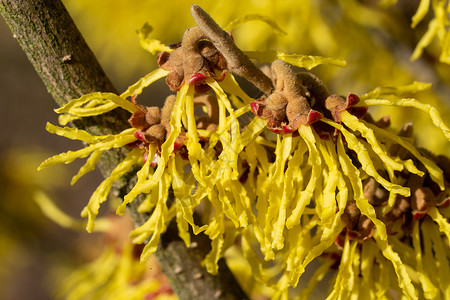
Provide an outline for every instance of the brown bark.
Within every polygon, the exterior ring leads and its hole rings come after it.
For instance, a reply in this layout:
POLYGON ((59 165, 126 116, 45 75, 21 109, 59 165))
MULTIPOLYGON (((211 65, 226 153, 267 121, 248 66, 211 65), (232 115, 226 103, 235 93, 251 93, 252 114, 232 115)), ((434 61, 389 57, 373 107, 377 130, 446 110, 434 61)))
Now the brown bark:
MULTIPOLYGON (((106 75, 92 52, 76 27, 61 1, 0 0, 0 12, 17 40, 57 104, 61 106, 72 99, 94 91, 111 92, 117 93, 116 89, 106 75)), ((164 271, 169 277, 180 299, 243 299, 247 298, 229 270, 222 260, 219 276, 213 276, 207 273, 200 263, 209 245, 206 237, 197 236, 192 238, 199 246, 189 250, 178 237, 175 229, 172 225, 166 234, 162 236, 160 245, 157 254, 164 271)), ((106 134, 119 131, 129 126, 127 120, 129 116, 124 110, 118 109, 108 114, 93 118, 86 118, 81 121, 77 121, 74 125, 95 134, 106 134)), ((111 151, 102 161, 100 167, 103 174, 109 176, 110 171, 123 157, 123 151, 111 151)), ((126 194, 131 188, 136 178, 130 175, 126 180, 121 180, 122 184, 115 187, 114 193, 119 196, 126 194)), ((137 213, 138 200, 129 206, 129 212, 137 225, 141 225, 147 216, 137 213)))

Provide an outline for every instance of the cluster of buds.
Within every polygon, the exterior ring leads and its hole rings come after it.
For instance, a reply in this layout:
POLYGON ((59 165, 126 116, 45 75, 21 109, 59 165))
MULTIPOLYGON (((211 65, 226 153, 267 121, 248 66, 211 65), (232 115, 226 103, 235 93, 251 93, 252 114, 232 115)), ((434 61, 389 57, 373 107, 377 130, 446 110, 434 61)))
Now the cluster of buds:
MULTIPOLYGON (((425 176, 420 176, 413 174, 407 174, 403 173, 402 177, 405 182, 405 186, 409 187, 411 191, 411 197, 406 197, 397 195, 395 207, 385 216, 387 223, 394 223, 400 219, 403 228, 406 232, 410 231, 412 222, 417 221, 425 217, 430 207, 444 208, 450 206, 450 158, 443 155, 436 156, 429 152, 423 149, 418 150, 435 163, 443 172, 445 190, 441 190, 437 184, 431 178, 424 168, 425 176)), ((389 150, 391 155, 397 156, 403 159, 409 159, 418 165, 418 161, 408 152, 397 145, 393 145, 389 150)), ((412 124, 409 123, 402 127, 398 135, 408 137, 412 137, 412 124)))
MULTIPOLYGON (((94 93, 74 100, 58 111, 83 116, 119 106, 132 113, 129 123, 132 127, 112 137, 96 137, 78 130, 49 126, 49 131, 91 143, 86 149, 54 156, 43 163, 41 168, 92 155, 80 172, 81 176, 96 163, 102 151, 127 145, 134 148, 95 191, 83 213, 88 218, 88 230, 92 231, 100 203, 105 201, 112 184, 138 164, 143 166, 137 174, 137 182, 116 210, 122 215, 139 194, 148 195, 137 210, 149 215, 147 221, 131 233, 135 243, 147 242, 141 256, 144 260, 156 250, 161 235, 172 218, 176 218, 180 236, 189 246, 191 226, 194 233, 204 231, 211 240, 211 251, 203 261, 206 268, 212 275, 218 272, 218 261, 230 245, 225 238, 241 235, 243 244, 259 243, 264 260, 280 259, 281 275, 277 288, 287 295, 290 285, 295 287, 309 262, 322 255, 336 254, 333 242, 342 250, 335 256, 342 258, 339 278, 348 277, 345 271, 358 246, 362 249, 376 243, 387 260, 382 263, 392 263, 403 293, 413 296, 414 288, 400 258, 393 254, 390 239, 407 236, 412 229, 427 223, 427 214, 439 225, 441 233, 449 228, 435 221, 445 218, 436 209, 450 205, 448 169, 442 173, 450 164, 448 159, 435 157, 414 147, 409 138, 411 131, 407 125, 398 136, 384 129, 389 126, 389 119, 373 120, 367 112, 368 105, 390 104, 400 106, 412 106, 428 112, 434 123, 450 140, 450 131, 438 113, 413 99, 398 99, 407 91, 415 92, 425 89, 421 83, 385 91, 396 100, 376 99, 384 91, 381 87, 360 97, 350 94, 346 97, 330 93, 324 83, 312 73, 296 71, 293 66, 281 60, 270 58, 271 71, 266 74, 254 65, 234 43, 230 34, 224 31, 198 6, 192 6, 192 14, 198 25, 186 31, 181 41, 158 55, 158 68, 119 96, 108 93, 94 93), (144 87, 165 76, 168 87, 177 94, 167 98, 162 108, 137 105, 136 97, 144 87), (237 74, 252 84, 265 95, 257 100, 250 97, 232 77, 237 74), (205 203, 201 226, 194 221, 193 215, 200 203, 205 203), (257 116, 243 126, 244 114, 250 111, 257 116), (266 128, 280 135, 264 135, 266 128), (170 192, 175 199, 168 202, 170 192), (227 230, 234 226, 231 236, 227 230), (194 107, 201 106, 204 113, 194 107), (142 155, 147 163, 142 165, 142 155)), ((245 256, 254 257, 252 247, 247 247, 245 256)), ((258 266, 253 272, 262 272, 258 266)))
MULTIPOLYGON (((403 185, 409 188, 411 192, 411 196, 395 195, 395 205, 387 212, 384 212, 389 201, 390 193, 378 183, 375 179, 371 177, 365 180, 363 184, 364 188, 364 195, 367 200, 377 211, 377 215, 387 226, 388 234, 393 235, 402 234, 401 239, 409 235, 412 231, 413 222, 418 222, 427 217, 428 210, 432 207, 443 209, 450 206, 450 158, 443 155, 435 156, 420 148, 420 152, 431 160, 435 162, 438 167, 443 170, 445 190, 441 190, 437 184, 431 179, 425 168, 421 168, 425 175, 421 176, 414 174, 403 172, 399 176, 404 181, 403 185)), ((348 202, 344 213, 341 218, 346 226, 336 241, 337 245, 342 247, 346 234, 350 240, 356 240, 359 242, 364 242, 373 236, 374 224, 367 217, 362 214, 353 201, 348 202)), ((421 164, 407 151, 398 145, 392 145, 389 150, 390 154, 398 157, 404 160, 409 159, 414 161, 415 165, 421 164)), ((404 137, 412 137, 412 124, 408 123, 401 130, 398 135, 404 137)), ((385 117, 382 121, 376 122, 383 126, 387 126, 388 121, 385 117)))
MULTIPOLYGON (((359 97, 351 93, 345 98, 335 94, 330 94, 328 90, 321 80, 311 73, 305 72, 296 73, 292 66, 281 60, 276 60, 271 64, 272 76, 272 80, 275 87, 275 91, 266 97, 264 96, 258 100, 251 103, 251 107, 254 114, 259 117, 268 120, 268 128, 276 133, 291 133, 296 131, 300 125, 309 125, 318 121, 323 117, 329 118, 339 122, 341 112, 349 109, 359 102, 359 97)), ((360 118, 363 117, 368 108, 362 108, 349 111, 360 118)))
MULTIPOLYGON (((132 127, 137 129, 134 134, 137 139, 136 141, 128 145, 131 148, 138 148, 145 149, 144 156, 144 161, 147 160, 149 144, 155 145, 157 149, 157 153, 154 158, 151 165, 154 166, 157 164, 157 157, 162 145, 171 131, 170 118, 176 98, 176 95, 171 95, 166 98, 165 103, 162 109, 156 106, 148 107, 137 104, 135 95, 131 100, 134 103, 138 110, 129 118, 129 122, 132 127)), ((217 98, 211 94, 201 94, 194 97, 194 106, 203 106, 206 110, 206 114, 196 117, 197 128, 209 131, 215 131, 219 121, 219 116, 217 98)), ((174 144, 174 150, 181 154, 182 157, 188 159, 186 146, 187 138, 184 128, 181 132, 177 137, 174 144)), ((203 141, 207 141, 207 138, 202 138, 203 141)))
MULTIPOLYGON (((162 109, 156 106, 148 107, 143 106, 136 103, 136 95, 134 95, 131 100, 138 110, 129 117, 129 122, 132 127, 137 129, 134 134, 137 139, 136 141, 128 145, 131 148, 138 148, 145 149, 143 157, 145 162, 148 158, 148 150, 150 144, 155 145, 159 151, 162 144, 170 133, 171 129, 170 124, 170 117, 176 97, 174 95, 168 96, 162 109)), ((177 138, 177 145, 176 149, 179 149, 184 144, 182 135, 177 138)), ((157 162, 157 154, 152 159, 151 165, 155 166, 157 162)))
POLYGON ((359 242, 363 242, 369 239, 373 236, 375 227, 372 221, 365 215, 361 214, 361 212, 354 201, 349 201, 346 207, 344 212, 341 216, 341 218, 346 227, 343 230, 339 235, 336 240, 336 244, 341 248, 343 247, 346 234, 350 240, 356 240, 359 242))
MULTIPOLYGON (((165 51, 160 53, 158 57, 158 66, 164 70, 170 71, 166 79, 166 82, 171 90, 175 91, 179 91, 181 87, 184 83, 191 85, 195 85, 195 91, 198 93, 204 93, 210 90, 210 87, 204 83, 205 78, 215 77, 215 72, 218 71, 222 72, 226 70, 227 64, 223 56, 217 49, 200 28, 198 26, 187 29, 181 42, 171 45, 174 51, 170 52, 165 51)), ((215 79, 219 80, 224 78, 223 77, 215 79)))

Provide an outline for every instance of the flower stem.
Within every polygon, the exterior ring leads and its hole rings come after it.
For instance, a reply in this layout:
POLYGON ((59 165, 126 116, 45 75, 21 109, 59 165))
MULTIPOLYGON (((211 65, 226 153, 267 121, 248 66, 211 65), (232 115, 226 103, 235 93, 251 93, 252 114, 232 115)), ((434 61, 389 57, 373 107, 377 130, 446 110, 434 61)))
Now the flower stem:
POLYGON ((196 5, 192 5, 191 10, 192 15, 197 24, 213 43, 218 50, 220 51, 227 61, 227 66, 230 71, 248 80, 267 95, 270 95, 274 89, 272 82, 264 73, 253 64, 250 60, 235 44, 230 34, 221 29, 220 27, 203 9, 196 5))

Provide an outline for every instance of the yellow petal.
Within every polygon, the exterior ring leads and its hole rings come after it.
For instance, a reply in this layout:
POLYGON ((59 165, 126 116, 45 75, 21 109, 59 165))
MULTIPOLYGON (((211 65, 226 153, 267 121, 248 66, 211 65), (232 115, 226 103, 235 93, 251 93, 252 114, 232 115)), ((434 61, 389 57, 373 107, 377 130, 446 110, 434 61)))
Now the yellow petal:
POLYGON ((78 158, 83 158, 88 156, 91 152, 96 151, 103 151, 108 150, 114 148, 119 148, 124 146, 136 140, 136 138, 131 134, 136 130, 132 128, 124 131, 121 134, 108 136, 108 137, 101 141, 97 142, 77 151, 70 151, 53 156, 44 161, 38 168, 38 170, 57 164, 67 164, 73 161, 78 158))
POLYGON ((348 111, 343 111, 340 115, 343 122, 347 127, 354 131, 359 131, 362 135, 372 147, 373 151, 378 155, 385 165, 393 170, 399 171, 403 171, 403 165, 399 163, 389 156, 381 147, 373 131, 362 122, 360 122, 358 118, 352 115, 348 111))
POLYGON ((311 175, 308 183, 306 187, 300 194, 299 198, 295 200, 297 204, 293 209, 291 214, 288 218, 286 222, 287 228, 292 228, 294 225, 299 224, 300 218, 303 212, 304 208, 308 205, 312 198, 316 187, 316 184, 321 174, 322 168, 322 160, 316 146, 316 139, 312 130, 310 126, 303 126, 303 125, 299 127, 298 131, 301 137, 306 142, 308 149, 309 153, 309 157, 308 161, 312 167, 311 175))
POLYGON ((424 19, 425 16, 428 12, 430 4, 430 0, 421 0, 416 12, 413 16, 412 19, 411 27, 414 28, 417 26, 420 21, 424 19))
POLYGON ((450 297, 450 281, 449 277, 445 275, 450 272, 448 252, 449 254, 449 245, 443 241, 438 229, 435 224, 430 220, 425 219, 421 225, 421 230, 424 246, 424 253, 425 269, 427 269, 428 275, 435 279, 438 283, 440 289, 446 300, 450 297))
POLYGON ((292 65, 310 70, 315 67, 319 65, 326 64, 344 67, 347 63, 343 60, 331 58, 316 56, 296 54, 287 54, 282 52, 276 51, 263 51, 259 52, 249 51, 244 51, 244 54, 250 58, 258 60, 261 63, 269 63, 274 61, 280 59, 292 65))
POLYGON ((150 239, 145 246, 141 255, 140 261, 143 262, 152 254, 156 251, 161 234, 164 233, 171 218, 168 211, 166 203, 168 198, 169 190, 171 183, 171 178, 170 174, 166 173, 161 178, 158 191, 158 202, 149 219, 142 225, 131 232, 129 237, 133 239, 133 243, 143 243, 149 236, 150 239))
POLYGON ((387 258, 392 264, 397 275, 399 286, 403 292, 405 296, 409 299, 418 299, 415 293, 415 289, 407 272, 405 266, 397 253, 393 251, 387 240, 380 238, 377 233, 374 236, 374 237, 379 248, 383 254, 385 258, 387 258))
POLYGON ((359 170, 354 166, 351 160, 347 155, 343 144, 343 140, 341 136, 339 136, 338 141, 338 152, 340 164, 343 172, 350 180, 353 191, 353 196, 357 206, 360 210, 362 214, 366 215, 374 224, 381 239, 386 240, 387 238, 386 227, 384 223, 377 218, 375 210, 373 206, 369 204, 367 199, 364 197, 364 193, 361 179, 359 170))
POLYGON ((285 168, 287 160, 290 155, 292 147, 292 135, 284 135, 281 139, 279 134, 277 137, 277 146, 275 153, 276 158, 272 168, 269 180, 272 182, 270 191, 267 199, 269 207, 266 215, 266 219, 264 231, 265 231, 267 236, 273 238, 272 247, 280 251, 284 246, 284 239, 283 234, 287 212, 289 199, 287 198, 284 190, 285 186, 285 168))
POLYGON ((48 122, 47 122, 46 126, 46 130, 50 133, 65 137, 74 140, 79 140, 88 143, 93 143, 103 138, 105 137, 95 137, 90 134, 86 131, 80 129, 69 127, 64 127, 64 128, 56 126, 48 122))
POLYGON ((424 49, 431 44, 433 40, 437 34, 439 28, 438 27, 438 22, 435 18, 429 22, 427 31, 425 33, 419 41, 416 46, 413 53, 410 58, 411 62, 419 58, 422 54, 424 49))
POLYGON ((87 94, 77 99, 72 100, 62 107, 55 110, 58 113, 69 113, 75 115, 84 116, 91 115, 95 115, 110 111, 115 108, 119 106, 131 112, 132 113, 138 110, 135 105, 125 99, 125 97, 118 96, 113 93, 107 93, 95 92, 93 93, 87 94), (81 106, 85 104, 92 101, 97 101, 96 104, 100 104, 93 107, 88 105, 84 110, 81 106), (103 102, 98 102, 100 100, 103 102))
POLYGON ((62 227, 67 228, 78 230, 85 228, 85 222, 82 220, 77 220, 60 210, 51 200, 48 195, 41 191, 36 191, 33 195, 34 200, 39 206, 45 216, 62 227))
POLYGON ((140 43, 140 46, 147 51, 154 55, 158 52, 167 51, 167 52, 171 52, 174 50, 169 47, 163 44, 158 40, 153 39, 149 39, 148 37, 153 30, 151 26, 147 23, 145 23, 141 29, 137 30, 138 35, 140 43))
POLYGON ((161 78, 166 76, 169 72, 170 71, 163 70, 159 68, 139 79, 138 82, 129 87, 128 88, 125 92, 120 95, 121 98, 125 99, 136 94, 140 94, 144 88, 148 86, 152 83, 161 78))
POLYGON ((71 109, 68 113, 75 116, 80 117, 84 117, 95 116, 103 114, 108 112, 118 107, 115 103, 108 101, 103 104, 95 107, 86 108, 84 107, 75 107, 71 109))
POLYGON ((353 260, 355 255, 356 247, 358 243, 356 241, 350 242, 347 235, 344 246, 344 247, 337 277, 332 291, 326 299, 344 299, 349 298, 350 292, 352 291, 355 277, 352 266, 353 260))
POLYGON ((429 115, 434 125, 440 129, 441 129, 447 139, 450 140, 450 129, 444 122, 438 110, 434 107, 428 104, 421 103, 413 98, 404 98, 400 99, 393 100, 381 99, 368 99, 363 101, 367 105, 391 105, 396 106, 411 107, 416 108, 424 112, 429 115))
POLYGON ((83 176, 89 172, 93 171, 95 168, 96 163, 98 162, 102 155, 104 151, 93 151, 90 156, 86 162, 80 169, 78 173, 74 176, 73 177, 70 184, 73 185, 83 176))
POLYGON ((88 217, 87 231, 92 232, 94 225, 94 221, 99 211, 100 204, 106 201, 108 195, 113 183, 128 172, 138 161, 142 155, 142 151, 139 149, 134 149, 128 153, 124 160, 117 165, 111 173, 109 177, 104 180, 97 188, 92 195, 87 205, 81 213, 82 217, 88 217))
POLYGON ((194 87, 188 85, 184 85, 178 93, 171 115, 170 123, 171 127, 171 131, 165 142, 161 145, 161 155, 156 170, 152 176, 148 180, 144 181, 141 185, 133 187, 133 189, 126 195, 124 199, 124 203, 129 203, 133 201, 136 196, 142 193, 147 193, 151 191, 154 186, 158 185, 161 178, 166 169, 166 164, 168 163, 169 157, 172 153, 174 148, 174 143, 181 131, 181 117, 183 113, 183 109, 185 106, 186 95, 189 89, 194 87))
MULTIPOLYGON (((251 102, 255 100, 247 95, 242 89, 236 81, 232 73, 226 73, 226 75, 223 81, 219 82, 219 85, 227 92, 233 95, 235 95, 242 99, 245 104, 249 104, 251 102)), ((239 108, 241 106, 235 106, 239 108)))
POLYGON ((228 31, 230 31, 243 23, 256 20, 265 22, 265 23, 271 27, 274 32, 281 35, 285 35, 286 34, 276 23, 276 22, 269 17, 258 14, 249 14, 232 21, 227 25, 223 28, 223 30, 228 31))
MULTIPOLYGON (((394 96, 401 97, 407 94, 430 90, 433 84, 429 83, 426 83, 414 81, 413 83, 406 85, 397 86, 393 87, 378 87, 371 91, 359 97, 362 101, 357 106, 364 105, 370 105, 371 102, 366 102, 366 100, 374 100, 374 98, 385 96, 394 96)), ((378 104, 371 104, 374 105, 378 104)))
POLYGON ((361 254, 361 275, 362 279, 361 284, 361 290, 366 294, 368 299, 376 299, 375 288, 374 280, 376 280, 373 275, 374 271, 374 265, 376 254, 378 253, 378 249, 375 243, 371 240, 367 240, 360 246, 362 247, 361 254))
POLYGON ((187 120, 187 130, 186 135, 188 139, 187 143, 188 155, 189 160, 191 165, 191 169, 192 173, 199 182, 204 185, 203 179, 203 175, 200 171, 199 162, 205 155, 204 151, 201 146, 199 142, 199 138, 197 130, 197 127, 194 110, 194 90, 190 89, 186 95, 185 106, 185 113, 187 120))
POLYGON ((444 184, 443 171, 433 162, 429 159, 421 155, 417 149, 411 144, 404 139, 394 134, 389 132, 369 123, 364 123, 369 127, 380 137, 383 137, 390 140, 395 142, 395 143, 400 145, 407 150, 423 164, 428 171, 432 180, 440 186, 441 190, 445 189, 444 188, 444 184))
POLYGON ((420 282, 426 299, 435 299, 438 297, 439 291, 434 285, 431 279, 424 273, 422 256, 422 252, 420 239, 419 222, 415 221, 413 225, 412 238, 413 245, 415 252, 416 263, 415 270, 418 274, 418 277, 420 282))
POLYGON ((362 143, 358 140, 356 136, 348 131, 343 126, 332 121, 324 118, 323 117, 322 121, 338 129, 345 138, 348 147, 356 152, 358 159, 362 166, 362 168, 367 174, 371 176, 385 188, 389 191, 400 194, 405 196, 409 196, 410 192, 409 188, 398 185, 390 182, 385 179, 378 173, 370 156, 367 150, 362 143))
POLYGON ((327 176, 326 183, 322 193, 321 197, 316 197, 316 209, 321 220, 321 223, 326 226, 330 225, 336 212, 336 190, 340 175, 342 176, 338 170, 337 157, 336 151, 332 141, 325 141, 319 138, 317 141, 318 149, 321 154, 328 169, 323 171, 327 176))
POLYGON ((441 232, 446 235, 448 240, 450 241, 450 224, 448 220, 444 217, 442 215, 439 211, 435 206, 430 206, 427 213, 433 220, 433 221, 437 223, 439 227, 440 232, 441 232))
MULTIPOLYGON (((150 165, 156 153, 156 148, 154 145, 150 145, 148 151, 147 159, 143 166, 142 167, 137 173, 137 181, 133 188, 133 189, 137 189, 141 187, 145 183, 149 176, 150 172, 150 165)), ((119 205, 116 211, 117 216, 118 215, 123 215, 126 209, 126 206, 134 200, 134 198, 126 197, 125 197, 124 201, 119 205)), ((143 154, 143 152, 141 149, 141 154, 143 154)))

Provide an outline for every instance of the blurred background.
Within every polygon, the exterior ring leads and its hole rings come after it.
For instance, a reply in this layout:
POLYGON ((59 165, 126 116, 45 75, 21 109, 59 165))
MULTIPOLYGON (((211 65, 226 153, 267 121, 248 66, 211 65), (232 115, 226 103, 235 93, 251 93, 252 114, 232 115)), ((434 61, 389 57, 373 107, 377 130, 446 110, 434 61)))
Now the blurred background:
MULTIPOLYGON (((64 229, 46 219, 32 199, 35 190, 45 190, 58 206, 76 219, 95 188, 102 179, 98 171, 82 178, 73 188, 69 184, 71 176, 76 173, 81 164, 50 168, 37 173, 35 168, 48 156, 79 148, 80 144, 47 133, 44 128, 47 121, 57 124, 57 116, 53 111, 56 106, 2 18, 0 22, 0 82, 1 100, 0 113, 0 299, 53 299, 63 279, 79 266, 99 256, 104 242, 98 235, 64 229)), ((450 112, 450 65, 438 61, 442 48, 438 40, 434 40, 418 60, 411 62, 410 57, 434 16, 432 9, 415 29, 410 28, 411 19, 419 4, 418 0, 404 0, 391 7, 381 7, 379 3, 388 1, 325 0, 289 1, 241 1, 229 0, 225 1, 195 1, 202 7, 222 26, 244 15, 257 13, 272 18, 286 34, 277 34, 265 22, 253 21, 244 24, 232 31, 238 46, 244 50, 278 50, 282 52, 324 56, 347 60, 347 67, 321 66, 313 70, 328 86, 333 93, 348 94, 363 94, 378 86, 395 86, 420 81, 433 83, 433 90, 416 95, 419 101, 437 106, 444 117, 450 112)), ((93 51, 120 92, 156 67, 156 57, 140 48, 136 31, 147 22, 155 29, 150 37, 168 44, 180 41, 185 29, 195 25, 189 11, 192 1, 157 1, 153 0, 107 1, 68 0, 63 1, 93 51)), ((389 114, 395 128, 409 121, 414 122, 419 144, 438 154, 450 154, 450 149, 442 134, 433 127, 426 115, 407 109, 392 109, 374 112, 376 117, 389 114)), ((140 99, 148 104, 160 104, 167 90, 162 82, 140 99)), ((449 124, 448 117, 443 118, 449 124)))

